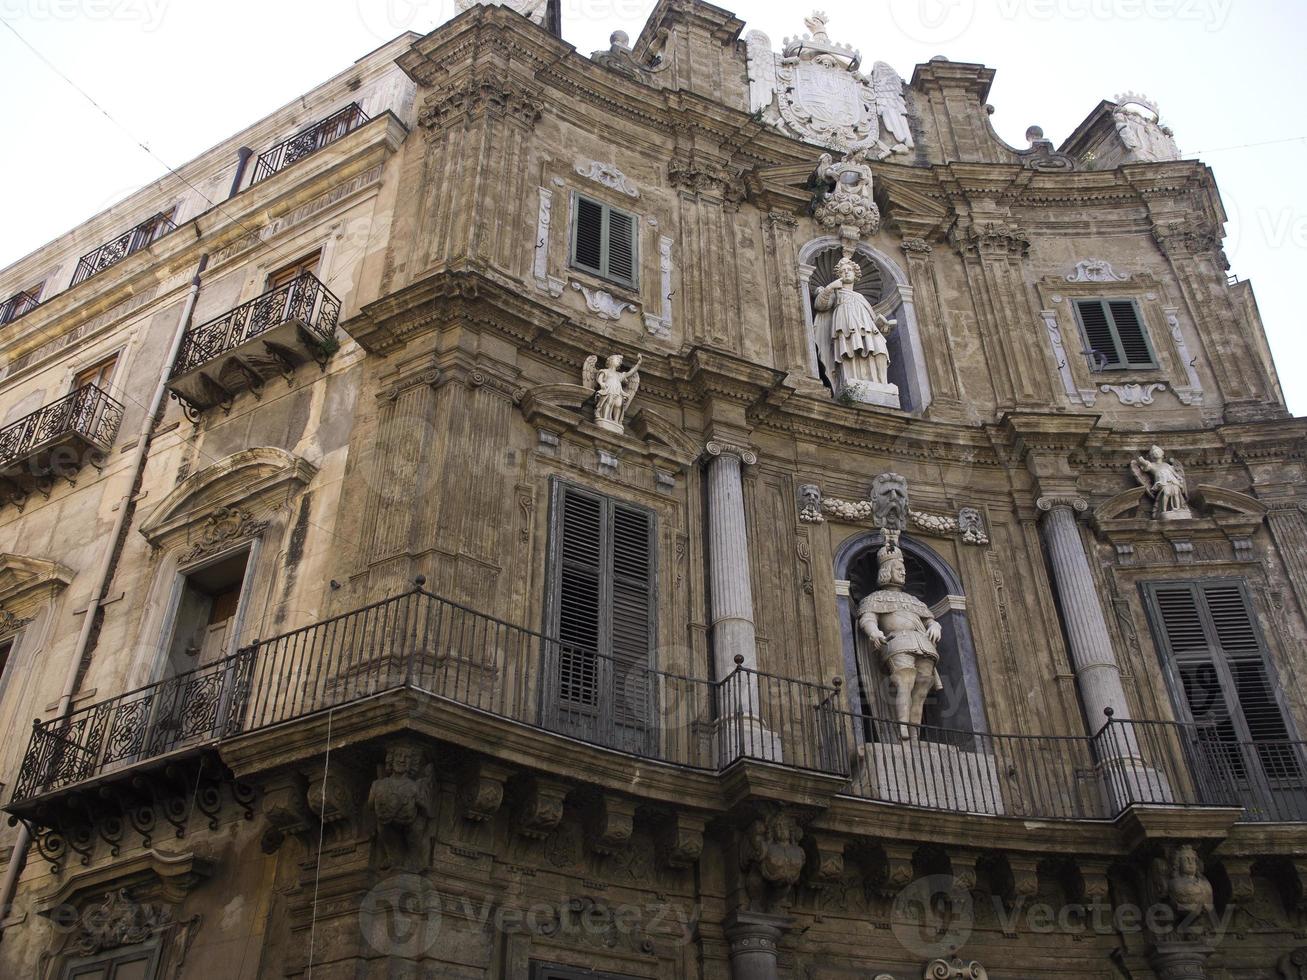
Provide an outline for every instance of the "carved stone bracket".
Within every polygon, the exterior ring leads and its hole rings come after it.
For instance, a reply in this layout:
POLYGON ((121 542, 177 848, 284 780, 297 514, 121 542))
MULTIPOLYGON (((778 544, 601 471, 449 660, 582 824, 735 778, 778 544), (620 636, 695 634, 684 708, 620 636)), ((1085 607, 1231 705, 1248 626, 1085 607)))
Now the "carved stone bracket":
POLYGON ((609 321, 618 321, 626 311, 637 311, 637 307, 633 304, 618 299, 608 292, 601 289, 591 289, 577 282, 571 282, 572 287, 583 294, 588 310, 602 320, 609 321))
POLYGON ((679 811, 660 819, 656 840, 657 847, 663 864, 674 869, 683 869, 696 866, 703 851, 706 821, 700 816, 679 811))
POLYGON ((564 810, 564 802, 572 787, 566 783, 540 777, 532 778, 523 796, 516 814, 516 829, 518 834, 531 839, 543 840, 561 823, 564 810))
POLYGON ((823 890, 839 884, 843 878, 845 866, 845 843, 843 839, 820 834, 811 834, 804 841, 804 848, 808 859, 804 874, 804 881, 807 886, 814 889, 823 890))
POLYGON ((590 831, 589 842, 592 850, 601 855, 614 855, 629 843, 633 832, 635 805, 633 800, 604 793, 590 812, 589 827, 590 831))
POLYGON ((467 768, 459 782, 457 793, 458 803, 464 819, 478 823, 492 819, 501 807, 503 801, 505 786, 509 773, 506 768, 479 759, 467 768))

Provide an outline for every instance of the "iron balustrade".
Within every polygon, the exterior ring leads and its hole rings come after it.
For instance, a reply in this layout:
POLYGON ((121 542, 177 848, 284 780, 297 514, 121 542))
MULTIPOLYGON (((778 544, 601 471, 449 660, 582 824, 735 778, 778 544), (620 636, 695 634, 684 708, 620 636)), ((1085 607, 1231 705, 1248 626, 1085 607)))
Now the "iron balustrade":
POLYGON ((1307 820, 1304 744, 1240 746, 1220 742, 1214 729, 1170 723, 1111 720, 1093 737, 1000 735, 923 726, 904 726, 846 709, 839 688, 775 676, 742 667, 720 681, 627 664, 437 597, 419 588, 249 646, 217 663, 35 726, 12 801, 17 803, 184 749, 196 749, 401 690, 416 692, 455 710, 472 711, 634 756, 703 771, 718 772, 743 759, 768 762, 831 776, 844 795, 917 808, 1036 819, 1112 819, 1128 805, 1245 806, 1247 820, 1307 820), (580 670, 596 683, 569 687, 565 678, 580 670))
POLYGON ((357 103, 352 103, 275 146, 258 157, 251 181, 252 186, 318 151, 368 122, 370 118, 357 103))
POLYGON ((106 452, 112 445, 122 421, 124 411, 123 406, 94 384, 87 384, 0 430, 0 473, 6 474, 25 461, 31 459, 66 437, 78 436, 99 452, 106 452))
POLYGON ((71 284, 75 286, 152 244, 177 227, 168 213, 158 213, 133 228, 82 257, 75 271, 71 284))
POLYGON ((0 327, 16 320, 40 305, 40 299, 35 295, 24 291, 20 291, 0 304, 0 327))
POLYGON ((175 379, 285 323, 298 323, 307 333, 313 343, 320 346, 329 343, 335 335, 341 308, 341 302, 312 273, 304 272, 299 277, 188 331, 183 340, 170 377, 175 379))

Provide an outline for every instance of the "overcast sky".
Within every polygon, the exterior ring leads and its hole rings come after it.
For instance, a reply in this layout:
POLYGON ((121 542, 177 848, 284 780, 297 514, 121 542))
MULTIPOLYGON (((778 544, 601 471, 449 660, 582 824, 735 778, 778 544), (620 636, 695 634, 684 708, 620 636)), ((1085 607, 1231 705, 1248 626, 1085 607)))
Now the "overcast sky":
MULTIPOLYGON (((1198 156, 1214 168, 1230 218, 1227 250, 1236 274, 1252 279, 1293 413, 1307 415, 1307 346, 1297 290, 1307 272, 1307 56, 1307 4, 1282 0, 813 0, 830 15, 830 35, 859 47, 866 60, 887 60, 908 78, 914 65, 936 55, 988 64, 999 73, 990 97, 997 129, 1008 142, 1024 147, 1026 127, 1039 123, 1053 142, 1062 141, 1099 101, 1130 89, 1157 100, 1187 157, 1198 156)), ((0 123, 6 136, 0 156, 0 268, 26 254, 164 172, 137 142, 174 167, 315 86, 403 30, 428 31, 455 14, 454 0, 0 0, 0 16, 116 118, 115 127, 7 31, 0 28, 0 123)), ((564 37, 584 53, 607 46, 609 34, 621 28, 636 37, 653 0, 563 0, 564 37)), ((807 6, 775 0, 736 0, 734 13, 779 44, 785 36, 802 33, 807 6)))

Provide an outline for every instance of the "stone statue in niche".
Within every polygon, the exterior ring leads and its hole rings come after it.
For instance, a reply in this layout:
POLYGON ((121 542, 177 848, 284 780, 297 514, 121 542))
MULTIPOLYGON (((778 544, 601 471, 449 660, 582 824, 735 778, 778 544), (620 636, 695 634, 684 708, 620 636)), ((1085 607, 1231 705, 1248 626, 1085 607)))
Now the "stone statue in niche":
POLYGON ((910 506, 907 481, 904 477, 896 473, 882 473, 874 479, 871 491, 872 516, 875 527, 884 530, 903 531, 907 529, 910 512, 910 506))
POLYGON ((422 871, 426 863, 423 848, 426 829, 433 816, 433 767, 425 759, 422 750, 408 743, 398 743, 387 749, 381 776, 372 784, 365 806, 375 819, 380 867, 384 870, 393 868, 410 871, 422 871))
POLYGON ((1174 457, 1167 458, 1163 449, 1154 445, 1146 456, 1138 456, 1131 464, 1132 473, 1154 501, 1154 518, 1158 520, 1185 520, 1193 517, 1188 502, 1188 491, 1187 478, 1182 464, 1174 457))
POLYGON ((879 657, 882 670, 887 677, 888 689, 901 739, 908 740, 915 730, 908 726, 921 725, 926 698, 932 690, 941 690, 943 686, 937 667, 939 659, 937 645, 942 637, 942 629, 925 603, 905 591, 907 578, 905 556, 899 546, 899 531, 884 530, 885 543, 878 555, 878 590, 864 598, 858 607, 859 625, 879 657))
POLYGON ((639 390, 640 384, 639 368, 643 357, 638 355, 632 368, 627 371, 622 371, 623 355, 608 356, 605 368, 598 369, 598 355, 592 355, 584 362, 582 386, 588 390, 596 393, 595 420, 597 425, 618 434, 623 433, 625 417, 639 390))
POLYGON ((853 258, 846 256, 836 266, 837 280, 821 288, 814 299, 818 328, 831 340, 841 394, 859 402, 896 408, 900 405, 898 387, 890 383, 888 377, 890 361, 887 339, 898 323, 877 313, 869 301, 854 288, 863 271, 853 258))

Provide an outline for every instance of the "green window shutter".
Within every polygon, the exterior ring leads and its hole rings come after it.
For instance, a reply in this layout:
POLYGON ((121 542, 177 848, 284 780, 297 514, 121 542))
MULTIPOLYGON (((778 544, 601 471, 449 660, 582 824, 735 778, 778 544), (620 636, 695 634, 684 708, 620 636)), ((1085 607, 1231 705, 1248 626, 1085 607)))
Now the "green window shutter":
POLYGON ((1087 349, 1099 353, 1099 366, 1104 370, 1118 370, 1130 368, 1151 368, 1157 365, 1136 304, 1130 300, 1094 300, 1076 300, 1076 308, 1087 349))
POLYGON ((634 288, 638 279, 638 221, 634 216, 599 202, 577 195, 574 200, 571 262, 573 266, 617 283, 634 288))

